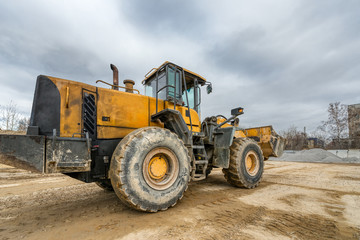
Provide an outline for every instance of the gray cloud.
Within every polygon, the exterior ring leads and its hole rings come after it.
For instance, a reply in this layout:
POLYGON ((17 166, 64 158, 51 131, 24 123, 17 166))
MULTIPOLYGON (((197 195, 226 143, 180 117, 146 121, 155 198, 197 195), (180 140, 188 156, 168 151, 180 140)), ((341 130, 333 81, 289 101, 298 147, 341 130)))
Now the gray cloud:
POLYGON ((186 35, 193 38, 198 38, 198 36, 204 34, 200 27, 207 27, 206 25, 208 16, 203 12, 206 10, 203 5, 198 2, 187 0, 183 1, 179 0, 173 1, 162 0, 158 1, 147 1, 135 0, 133 1, 123 1, 120 5, 120 11, 125 15, 129 22, 134 25, 142 31, 155 34, 160 38, 166 38, 170 32, 170 34, 186 35))
POLYGON ((213 48, 209 52, 209 58, 214 60, 214 64, 228 71, 231 71, 240 75, 245 75, 255 77, 268 75, 280 68, 284 67, 286 63, 282 57, 282 53, 272 48, 266 36, 267 32, 263 29, 255 26, 255 27, 248 28, 238 32, 233 33, 232 35, 216 43, 213 48))
MULTIPOLYGON (((325 112, 328 102, 341 101, 350 104, 360 101, 358 94, 349 85, 359 88, 360 84, 356 79, 360 72, 358 61, 359 57, 359 21, 357 16, 360 6, 357 1, 343 2, 338 1, 312 2, 302 1, 284 21, 272 27, 249 23, 245 28, 241 28, 225 37, 219 39, 207 52, 208 58, 213 60, 213 67, 221 67, 237 77, 222 83, 231 86, 236 81, 247 83, 241 89, 229 89, 227 100, 218 102, 219 106, 229 101, 234 102, 238 100, 247 106, 252 115, 244 121, 246 125, 256 122, 263 124, 267 121, 276 125, 280 128, 285 128, 292 124, 308 126, 313 129, 319 124, 322 118, 326 118, 325 112)), ((265 23, 269 19, 263 19, 265 23)))
POLYGON ((96 79, 111 80, 110 63, 115 63, 120 70, 120 78, 133 78, 136 82, 136 87, 142 91, 141 81, 148 70, 159 65, 166 60, 170 60, 198 73, 213 82, 214 90, 212 95, 203 94, 202 117, 219 114, 229 115, 231 107, 245 106, 245 114, 240 118, 243 126, 273 125, 279 130, 294 125, 314 129, 326 116, 327 103, 338 101, 348 104, 360 102, 359 87, 360 64, 359 18, 360 2, 354 0, 346 1, 333 0, 316 2, 304 0, 287 2, 282 0, 266 1, 196 1, 119 1, 66 2, 35 0, 30 3, 26 1, 4 1, 0 3, 0 82, 3 90, 0 96, 0 106, 14 98, 24 114, 30 112, 36 76, 40 74, 52 75, 93 84, 96 79))

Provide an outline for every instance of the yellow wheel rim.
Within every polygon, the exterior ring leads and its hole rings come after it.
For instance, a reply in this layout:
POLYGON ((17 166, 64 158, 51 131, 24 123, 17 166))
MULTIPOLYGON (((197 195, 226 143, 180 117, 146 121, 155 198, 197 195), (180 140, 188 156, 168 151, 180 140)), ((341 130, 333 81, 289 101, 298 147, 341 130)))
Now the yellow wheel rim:
POLYGON ((259 169, 259 158, 257 154, 253 151, 251 150, 246 154, 245 161, 246 170, 249 175, 254 176, 258 173, 259 169))
POLYGON ((148 165, 148 173, 150 176, 152 178, 157 180, 163 178, 165 175, 168 169, 168 165, 164 155, 163 157, 162 154, 160 154, 153 156, 148 165))
POLYGON ((152 188, 156 190, 164 190, 170 187, 176 180, 179 174, 179 162, 176 156, 170 149, 162 147, 158 147, 150 151, 146 156, 143 163, 143 175, 144 179, 148 185, 152 188))

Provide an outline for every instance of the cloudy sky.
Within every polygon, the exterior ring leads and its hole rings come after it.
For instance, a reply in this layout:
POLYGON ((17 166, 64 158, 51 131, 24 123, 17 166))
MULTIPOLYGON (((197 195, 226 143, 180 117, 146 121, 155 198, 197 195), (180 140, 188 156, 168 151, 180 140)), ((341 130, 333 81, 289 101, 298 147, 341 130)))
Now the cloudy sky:
POLYGON ((136 83, 135 87, 143 92, 142 80, 146 72, 168 60, 200 74, 213 83, 213 93, 207 96, 203 90, 202 117, 219 114, 229 116, 231 108, 242 106, 246 113, 239 118, 243 127, 273 125, 276 130, 284 130, 293 124, 301 129, 305 126, 312 132, 327 116, 326 110, 329 103, 339 101, 345 104, 360 103, 360 0, 289 1, 285 0, 221 1, 192 1, 188 0, 174 1, 167 0, 151 1, 130 0, 126 1, 60 1, 44 0, 18 1, 0 1, 0 81, 1 85, 0 104, 5 105, 12 99, 24 115, 30 114, 36 77, 40 74, 54 76, 94 84, 97 79, 112 81, 112 74, 108 64, 113 63, 120 69, 120 79, 133 79, 136 83))

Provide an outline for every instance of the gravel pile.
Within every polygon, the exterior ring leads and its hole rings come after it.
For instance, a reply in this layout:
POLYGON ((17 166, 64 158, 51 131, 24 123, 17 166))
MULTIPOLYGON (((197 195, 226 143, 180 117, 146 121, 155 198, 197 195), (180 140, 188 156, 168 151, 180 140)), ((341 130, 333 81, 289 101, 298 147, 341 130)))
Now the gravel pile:
POLYGON ((287 151, 279 158, 271 158, 268 160, 281 161, 303 162, 314 162, 335 163, 360 163, 360 159, 355 157, 347 158, 341 158, 325 150, 321 149, 309 149, 311 150, 293 151, 287 151))

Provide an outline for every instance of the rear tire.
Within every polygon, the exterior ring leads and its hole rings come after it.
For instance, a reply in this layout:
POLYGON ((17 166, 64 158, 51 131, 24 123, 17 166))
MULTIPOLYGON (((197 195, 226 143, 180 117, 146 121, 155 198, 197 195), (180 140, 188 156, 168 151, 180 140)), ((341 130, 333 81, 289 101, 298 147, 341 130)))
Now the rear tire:
POLYGON ((264 169, 264 159, 262 151, 258 144, 254 140, 246 138, 238 138, 234 140, 232 145, 230 148, 230 163, 228 169, 222 169, 226 180, 232 185, 237 187, 254 188, 259 185, 260 181, 261 181, 264 169))
POLYGON ((133 209, 150 212, 156 212, 159 210, 164 210, 176 204, 178 200, 182 198, 183 194, 187 188, 190 177, 190 158, 187 149, 182 141, 173 133, 166 129, 155 127, 145 127, 134 131, 129 134, 122 140, 114 151, 110 165, 110 177, 112 185, 116 193, 120 200, 133 209))

